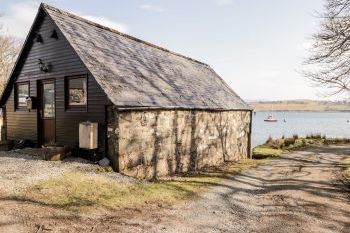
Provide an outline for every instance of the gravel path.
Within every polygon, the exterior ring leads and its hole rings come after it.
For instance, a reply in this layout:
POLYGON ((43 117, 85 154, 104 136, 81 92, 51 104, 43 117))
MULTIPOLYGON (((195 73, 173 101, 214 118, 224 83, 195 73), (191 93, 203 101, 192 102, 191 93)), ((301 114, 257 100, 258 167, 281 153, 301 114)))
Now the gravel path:
MULTIPOLYGON (((246 171, 238 175, 231 176, 212 187, 199 198, 173 207, 162 207, 135 209, 131 208, 122 211, 101 209, 94 214, 79 214, 65 211, 48 206, 44 206, 29 202, 8 198, 0 199, 0 232, 14 233, 23 232, 128 232, 232 232, 286 233, 290 232, 297 233, 301 232, 314 233, 337 232, 350 233, 350 199, 348 191, 340 180, 340 169, 337 165, 340 159, 350 154, 350 147, 340 146, 316 148, 286 155, 267 164, 246 171)), ((61 174, 64 171, 84 171, 89 173, 94 172, 97 166, 80 160, 65 162, 46 162, 22 155, 0 152, 0 191, 11 187, 15 190, 24 187, 32 182, 61 174)), ((128 179, 114 172, 114 179, 128 180, 128 179)))
MULTIPOLYGON (((338 161, 343 157, 350 154, 350 147, 324 147, 286 155, 266 165, 253 169, 248 170, 237 176, 233 176, 211 189, 198 201, 188 203, 166 211, 159 218, 156 224, 148 221, 140 222, 139 220, 129 221, 130 225, 137 222, 146 232, 257 232, 261 233, 268 232, 313 232, 317 233, 328 232, 350 232, 350 199, 347 192, 344 192, 344 185, 339 179, 338 161)), ((129 228, 130 232, 138 228, 129 228)))
POLYGON ((117 180, 121 182, 132 182, 134 180, 118 173, 111 172, 107 173, 98 172, 99 166, 81 158, 68 158, 63 161, 47 161, 43 160, 39 157, 26 154, 21 152, 12 151, 8 152, 0 151, 0 193, 16 194, 17 192, 21 191, 30 185, 39 181, 55 177, 67 172, 78 172, 103 175, 111 179, 117 180))

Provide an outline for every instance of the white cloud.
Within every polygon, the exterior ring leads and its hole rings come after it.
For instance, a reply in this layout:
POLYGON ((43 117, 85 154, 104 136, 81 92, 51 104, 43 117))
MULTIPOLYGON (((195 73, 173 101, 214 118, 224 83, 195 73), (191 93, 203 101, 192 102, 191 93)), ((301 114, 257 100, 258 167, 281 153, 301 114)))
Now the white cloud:
POLYGON ((33 2, 23 2, 21 3, 16 3, 12 4, 6 12, 0 12, 2 13, 2 17, 0 17, 0 24, 2 24, 7 33, 13 36, 21 38, 25 38, 32 24, 36 14, 37 13, 38 5, 33 2))
POLYGON ((142 4, 144 5, 140 5, 139 8, 146 11, 161 12, 165 11, 164 10, 163 8, 147 4, 142 4))
POLYGON ((113 21, 109 19, 102 16, 85 15, 77 14, 79 15, 83 18, 84 18, 102 25, 108 27, 109 27, 124 33, 128 32, 128 28, 125 24, 113 21))
POLYGON ((233 0, 212 0, 216 5, 221 6, 225 6, 233 4, 233 0))

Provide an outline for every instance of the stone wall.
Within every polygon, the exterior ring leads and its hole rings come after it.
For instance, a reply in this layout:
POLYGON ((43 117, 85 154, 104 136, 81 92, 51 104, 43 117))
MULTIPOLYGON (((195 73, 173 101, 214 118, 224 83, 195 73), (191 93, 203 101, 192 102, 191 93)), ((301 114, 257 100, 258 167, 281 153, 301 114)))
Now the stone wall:
POLYGON ((248 156, 250 152, 249 139, 250 131, 250 111, 202 111, 168 110, 128 111, 116 112, 116 110, 110 110, 109 116, 111 116, 108 122, 108 141, 109 153, 115 168, 122 173, 133 177, 150 179, 202 169, 208 166, 217 166, 226 161, 237 161, 248 156))

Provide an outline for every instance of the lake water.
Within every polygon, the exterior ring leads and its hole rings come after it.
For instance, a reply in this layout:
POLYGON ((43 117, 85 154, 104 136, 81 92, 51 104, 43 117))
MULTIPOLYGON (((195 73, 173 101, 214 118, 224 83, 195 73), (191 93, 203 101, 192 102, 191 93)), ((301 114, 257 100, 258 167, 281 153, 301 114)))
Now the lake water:
POLYGON ((264 143, 270 135, 274 138, 279 138, 284 135, 287 137, 297 133, 300 136, 305 136, 311 133, 319 133, 328 137, 345 137, 350 138, 350 112, 324 112, 320 113, 316 112, 257 112, 253 117, 252 142, 253 147, 264 143), (264 122, 264 119, 270 115, 272 115, 279 120, 275 123, 264 122), (286 122, 283 122, 285 118, 286 122))

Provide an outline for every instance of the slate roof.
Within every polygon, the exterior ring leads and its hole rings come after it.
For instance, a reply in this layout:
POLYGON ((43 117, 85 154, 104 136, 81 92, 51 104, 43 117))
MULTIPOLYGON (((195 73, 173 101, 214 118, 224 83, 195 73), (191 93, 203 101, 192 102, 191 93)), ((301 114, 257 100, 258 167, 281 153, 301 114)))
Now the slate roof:
POLYGON ((203 63, 141 40, 107 27, 103 26, 67 12, 42 3, 41 6, 53 20, 88 69, 114 105, 121 108, 143 108, 172 108, 195 109, 220 109, 229 110, 250 108, 215 72, 211 67, 203 63))

